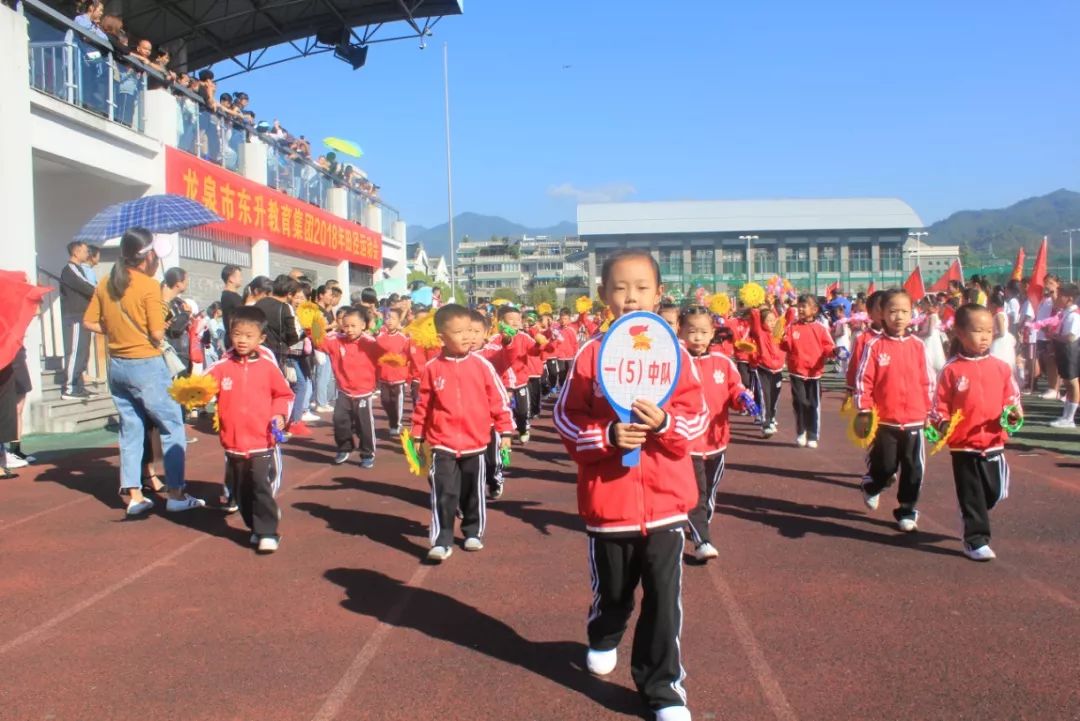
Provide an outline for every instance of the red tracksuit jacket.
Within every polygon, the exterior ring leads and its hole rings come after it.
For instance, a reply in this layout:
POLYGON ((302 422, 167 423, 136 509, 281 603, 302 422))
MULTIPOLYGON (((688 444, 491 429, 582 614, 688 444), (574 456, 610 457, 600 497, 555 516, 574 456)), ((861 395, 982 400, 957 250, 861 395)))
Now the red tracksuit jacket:
POLYGON ((275 446, 270 427, 273 416, 288 417, 294 395, 276 362, 257 351, 243 358, 231 350, 224 358, 208 368, 206 372, 218 382, 217 408, 220 425, 220 440, 227 454, 245 456, 267 452, 275 446))
POLYGON ((835 345, 828 330, 816 321, 803 322, 799 321, 786 327, 780 348, 787 353, 787 368, 790 375, 806 379, 818 379, 822 377, 826 360, 833 352, 835 345))
POLYGON ((597 375, 597 361, 602 337, 597 336, 585 343, 579 352, 555 407, 555 425, 571 457, 578 465, 578 507, 590 533, 635 536, 682 526, 687 520, 687 511, 696 504, 698 492, 689 452, 693 443, 706 430, 709 420, 695 366, 686 351, 682 350, 682 370, 675 389, 665 408, 669 418, 659 432, 650 434, 641 449, 641 459, 638 466, 626 469, 622 464, 622 450, 612 445, 609 433, 618 417, 600 390, 597 375))
MULTIPOLYGON (((495 364, 503 368, 501 375, 505 387, 510 390, 518 389, 528 384, 529 377, 533 375, 531 363, 539 362, 539 347, 535 340, 526 332, 521 330, 508 343, 503 345, 502 356, 502 362, 495 364), (534 357, 534 361, 529 360, 534 357)), ((534 375, 539 376, 542 371, 538 370, 534 375)))
MULTIPOLYGON (((733 317, 725 324, 731 329, 733 336, 733 344, 738 341, 743 340, 753 340, 751 336, 751 324, 740 318, 733 317)), ((749 363, 756 362, 755 354, 748 351, 738 349, 733 347, 734 351, 733 356, 735 361, 749 363)))
POLYGON ((412 418, 412 434, 418 440, 428 443, 432 448, 452 453, 457 457, 484 452, 491 441, 492 427, 501 434, 509 435, 513 431, 508 398, 492 365, 476 352, 462 357, 448 357, 444 353, 428 363, 421 374, 420 390, 412 418))
POLYGON ((410 340, 408 346, 409 370, 409 380, 413 382, 419 382, 423 370, 429 361, 441 354, 441 347, 430 348, 426 349, 419 346, 410 340))
POLYGON ((561 341, 558 348, 557 357, 559 360, 572 361, 578 350, 577 331, 570 323, 559 328, 561 341))
POLYGON ((936 405, 933 415, 935 421, 949 419, 957 409, 962 413, 962 419, 947 442, 950 450, 973 452, 984 454, 1004 449, 1008 433, 1001 427, 1000 418, 1005 408, 1014 405, 1020 407, 1020 391, 1009 365, 994 356, 967 357, 962 355, 951 358, 943 368, 936 383, 936 405))
POLYGON ((339 392, 351 398, 361 398, 369 395, 377 389, 377 359, 381 353, 376 339, 364 333, 356 341, 349 341, 343 334, 328 334, 317 347, 327 355, 333 371, 339 392))
POLYGON ((730 439, 729 408, 739 403, 739 395, 747 390, 742 384, 738 370, 734 362, 728 357, 719 352, 709 352, 701 356, 690 356, 702 384, 704 398, 709 418, 708 425, 704 433, 693 442, 690 452, 692 456, 709 456, 725 450, 730 439))
POLYGON ((906 427, 922 426, 928 418, 933 404, 933 381, 928 372, 924 343, 914 335, 899 337, 882 334, 871 339, 865 347, 857 369, 854 402, 859 411, 877 410, 879 424, 906 427))
POLYGON ((379 381, 389 384, 400 384, 408 381, 410 372, 408 365, 409 355, 410 339, 399 331, 391 332, 384 330, 375 338, 379 349, 379 357, 389 353, 400 355, 406 362, 400 366, 387 365, 379 362, 377 368, 379 381))
POLYGON ((750 320, 750 337, 757 346, 758 350, 758 365, 771 372, 777 373, 782 371, 785 363, 786 357, 785 353, 781 346, 781 342, 777 341, 772 332, 766 329, 762 323, 759 309, 751 309, 750 320))
POLYGON ((857 336, 849 358, 849 362, 846 374, 846 386, 848 390, 853 392, 855 387, 857 370, 863 353, 867 344, 872 338, 879 337, 882 333, 881 329, 868 328, 857 336))

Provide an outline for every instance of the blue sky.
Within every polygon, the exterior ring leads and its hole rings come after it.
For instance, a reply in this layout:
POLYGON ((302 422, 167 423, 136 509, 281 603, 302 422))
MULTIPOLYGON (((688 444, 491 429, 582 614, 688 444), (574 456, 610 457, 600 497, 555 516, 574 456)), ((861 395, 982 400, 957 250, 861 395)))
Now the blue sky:
POLYGON ((365 68, 355 72, 328 56, 300 60, 229 80, 222 88, 247 90, 260 119, 280 118, 289 130, 315 139, 334 134, 359 141, 366 154, 360 163, 409 222, 432 226, 446 219, 442 70, 442 42, 449 42, 455 210, 495 214, 532 226, 574 219, 577 199, 657 200, 884 195, 906 199, 928 224, 961 209, 998 207, 1063 187, 1080 190, 1080 98, 1075 89, 1080 56, 1080 3, 1075 0, 949 0, 835 1, 639 0, 466 0, 465 15, 443 19, 423 51, 414 40, 373 45, 365 68))

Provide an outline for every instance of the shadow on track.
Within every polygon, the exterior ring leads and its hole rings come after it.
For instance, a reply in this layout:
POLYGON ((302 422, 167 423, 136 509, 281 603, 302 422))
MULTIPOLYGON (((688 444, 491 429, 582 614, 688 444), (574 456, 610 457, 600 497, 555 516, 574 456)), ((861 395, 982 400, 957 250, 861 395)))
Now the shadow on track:
POLYGON ((956 556, 960 551, 929 545, 939 541, 956 541, 954 537, 921 531, 909 534, 896 531, 893 523, 861 514, 831 507, 805 505, 779 499, 725 492, 721 491, 717 496, 717 512, 723 514, 773 527, 783 536, 789 538, 800 538, 811 534, 870 542, 894 547, 907 548, 933 554, 956 556), (888 535, 841 523, 835 521, 855 522, 876 526, 884 530, 893 529, 893 533, 888 535))
POLYGON ((541 535, 550 536, 551 527, 561 528, 577 533, 585 532, 584 524, 579 515, 542 507, 542 503, 535 501, 499 500, 488 502, 487 508, 489 513, 498 512, 522 521, 536 529, 541 535))
POLYGON ((859 489, 859 483, 839 480, 841 478, 861 478, 860 474, 850 473, 840 473, 820 474, 811 470, 770 467, 766 466, 735 463, 726 463, 726 470, 755 475, 776 476, 807 480, 853 489, 859 489))
MULTIPOLYGON (((356 490, 380 496, 397 499, 407 504, 428 510, 430 509, 430 495, 427 490, 367 479, 363 477, 343 476, 338 476, 332 479, 332 485, 313 485, 299 486, 296 490, 330 491, 335 490, 356 490)), ((417 483, 427 485, 426 479, 416 478, 417 483)))
POLYGON ((427 540, 427 529, 419 522, 394 515, 378 513, 356 509, 342 509, 309 502, 292 503, 293 508, 300 510, 324 521, 330 529, 339 533, 366 537, 372 541, 402 552, 419 561, 425 557, 429 547, 427 540))
POLYGON ((325 572, 326 579, 344 588, 347 598, 340 603, 346 609, 398 628, 410 628, 436 640, 454 644, 528 671, 581 694, 610 710, 645 718, 643 704, 633 690, 590 676, 583 668, 586 646, 581 643, 565 641, 538 642, 525 639, 509 625, 447 595, 423 588, 405 586, 402 582, 378 572, 365 569, 336 568, 325 572))

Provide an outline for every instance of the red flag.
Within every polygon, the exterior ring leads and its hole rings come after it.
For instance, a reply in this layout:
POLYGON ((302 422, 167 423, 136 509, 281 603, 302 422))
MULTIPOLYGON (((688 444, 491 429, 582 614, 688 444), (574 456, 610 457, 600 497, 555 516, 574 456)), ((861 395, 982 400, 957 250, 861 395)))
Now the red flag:
POLYGON ((1021 246, 1018 250, 1012 273, 1009 279, 1017 281, 1022 280, 1024 262, 1025 260, 1025 252, 1023 247, 1021 246))
POLYGON ((874 281, 871 281, 866 291, 867 297, 875 292, 876 292, 876 285, 874 281))
POLYGON ((1037 308, 1043 298, 1045 277, 1048 273, 1047 264, 1047 254, 1048 240, 1045 235, 1036 256, 1034 267, 1028 285, 1028 297, 1031 301, 1032 305, 1037 308))
POLYGON ((841 286, 839 280, 837 280, 827 286, 825 290, 825 297, 829 298, 834 291, 839 291, 841 286))
POLYGON ((911 298, 913 302, 917 302, 927 295, 921 272, 921 268, 917 266, 904 283, 903 288, 911 298))
POLYGON ((0 270, 0 368, 4 368, 11 364, 23 342, 28 327, 37 313, 40 300, 52 289, 28 284, 26 273, 15 271, 0 270))
POLYGON ((930 288, 930 292, 944 292, 948 291, 950 281, 956 280, 962 287, 964 282, 963 275, 959 259, 952 263, 948 269, 930 288))

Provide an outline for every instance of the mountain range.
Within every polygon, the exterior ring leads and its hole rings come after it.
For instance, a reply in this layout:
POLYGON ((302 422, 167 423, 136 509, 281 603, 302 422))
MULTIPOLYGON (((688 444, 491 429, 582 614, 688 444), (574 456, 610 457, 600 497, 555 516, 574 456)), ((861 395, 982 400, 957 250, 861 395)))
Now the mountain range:
MULTIPOLYGON (((459 242, 465 236, 478 240, 491 238, 492 236, 513 238, 525 235, 534 236, 543 235, 555 237, 572 236, 577 234, 576 222, 564 221, 553 226, 537 228, 525 226, 498 216, 484 215, 471 212, 463 212, 454 217, 454 235, 459 242)), ((407 240, 409 244, 421 242, 429 256, 449 255, 449 230, 447 222, 431 228, 418 225, 407 226, 407 240)))
MULTIPOLYGON (((959 211, 929 226, 927 242, 934 245, 957 244, 966 248, 969 253, 980 256, 1010 257, 1022 245, 1031 253, 1044 235, 1051 236, 1051 257, 1064 255, 1061 231, 1070 228, 1080 228, 1080 193, 1065 189, 1060 189, 1045 195, 1026 199, 1001 209, 959 211)), ((500 217, 466 212, 455 216, 455 235, 459 241, 466 235, 474 239, 544 235, 558 237, 577 234, 576 223, 567 220, 550 227, 528 227, 500 217)), ((448 225, 444 223, 432 228, 416 225, 407 227, 408 243, 421 242, 430 256, 449 255, 448 225)))

